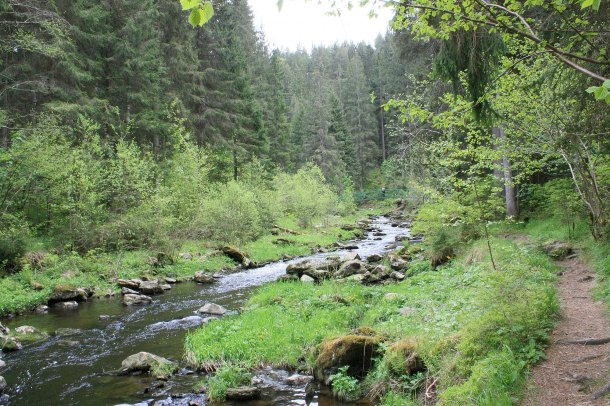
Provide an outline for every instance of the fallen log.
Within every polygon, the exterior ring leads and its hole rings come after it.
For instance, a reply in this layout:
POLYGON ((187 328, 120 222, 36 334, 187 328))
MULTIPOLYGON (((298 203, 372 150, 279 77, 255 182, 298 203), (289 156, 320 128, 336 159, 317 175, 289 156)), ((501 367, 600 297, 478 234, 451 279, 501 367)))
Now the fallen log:
POLYGON ((275 228, 286 233, 294 235, 300 235, 300 233, 296 231, 283 227, 276 225, 274 225, 273 228, 275 228))

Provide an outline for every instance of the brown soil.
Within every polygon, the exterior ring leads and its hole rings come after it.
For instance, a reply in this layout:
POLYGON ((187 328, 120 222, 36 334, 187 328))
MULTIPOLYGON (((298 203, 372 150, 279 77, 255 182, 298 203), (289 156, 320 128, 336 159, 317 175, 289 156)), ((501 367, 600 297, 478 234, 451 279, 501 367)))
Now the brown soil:
POLYGON ((573 340, 595 338, 605 338, 610 336, 610 323, 603 303, 594 301, 592 297, 592 289, 595 285, 595 276, 591 269, 578 258, 571 258, 557 262, 564 269, 558 287, 561 310, 560 320, 551 336, 551 344, 546 351, 547 359, 534 366, 526 396, 521 406, 610 405, 609 395, 596 400, 592 400, 592 393, 606 385, 610 379, 608 372, 610 368, 610 343, 602 345, 585 345, 561 344, 559 340, 573 340))

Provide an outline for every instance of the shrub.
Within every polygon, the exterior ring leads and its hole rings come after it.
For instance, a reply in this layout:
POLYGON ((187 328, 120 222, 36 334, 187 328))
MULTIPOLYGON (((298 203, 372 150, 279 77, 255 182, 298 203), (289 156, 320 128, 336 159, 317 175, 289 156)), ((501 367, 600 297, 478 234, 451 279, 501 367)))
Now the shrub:
POLYGON ((334 396, 341 400, 349 401, 358 399, 360 395, 359 383, 357 379, 348 375, 347 371, 350 366, 344 366, 339 368, 338 372, 330 376, 330 379, 332 383, 332 391, 334 396))
POLYGON ((252 374, 242 368, 234 366, 223 366, 217 370, 215 374, 208 379, 208 395, 210 400, 214 402, 225 400, 227 391, 227 389, 249 384, 251 380, 252 374))
POLYGON ((2 218, 0 224, 0 269, 9 272, 15 271, 19 265, 19 258, 25 253, 26 245, 26 240, 29 235, 28 227, 23 221, 9 214, 5 214, 2 218))
POLYGON ((262 234, 261 215, 257 207, 256 196, 241 183, 235 181, 231 181, 224 185, 220 185, 213 189, 204 200, 199 219, 199 223, 213 240, 224 243, 241 243, 254 239, 262 234))

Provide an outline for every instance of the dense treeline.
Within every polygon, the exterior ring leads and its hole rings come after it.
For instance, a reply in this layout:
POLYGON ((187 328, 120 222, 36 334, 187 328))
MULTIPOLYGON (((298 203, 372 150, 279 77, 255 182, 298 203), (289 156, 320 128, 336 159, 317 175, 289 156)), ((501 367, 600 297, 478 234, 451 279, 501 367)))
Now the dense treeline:
MULTIPOLYGON (((0 124, 1 130, 0 227, 3 261, 13 269, 29 235, 49 236, 53 245, 70 247, 83 252, 93 248, 111 249, 161 245, 168 237, 213 237, 218 240, 237 240, 247 237, 214 229, 212 216, 195 212, 222 210, 222 193, 240 194, 235 188, 248 189, 245 195, 262 204, 268 197, 260 194, 273 190, 279 172, 315 171, 308 165, 318 165, 334 194, 388 182, 394 174, 381 178, 378 166, 398 148, 398 141, 385 131, 392 113, 383 111, 380 105, 400 93, 405 83, 405 49, 392 34, 378 38, 376 46, 345 44, 291 53, 268 49, 261 34, 255 30, 246 0, 215 1, 215 17, 202 29, 193 30, 184 19, 177 0, 78 2, 1 1, 0 124), (208 218, 204 226, 194 219, 208 218), (237 183, 221 191, 230 180, 237 183)), ((256 224, 248 235, 252 239, 269 219, 247 220, 244 224, 256 224)), ((272 209, 260 209, 268 216, 272 209)))

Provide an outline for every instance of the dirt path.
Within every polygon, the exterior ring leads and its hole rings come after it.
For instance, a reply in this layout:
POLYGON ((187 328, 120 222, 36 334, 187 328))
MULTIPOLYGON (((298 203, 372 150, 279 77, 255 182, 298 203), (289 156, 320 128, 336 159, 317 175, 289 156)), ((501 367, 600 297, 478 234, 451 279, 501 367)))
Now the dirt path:
POLYGON ((521 406, 533 406, 610 405, 610 395, 594 400, 592 394, 606 385, 610 378, 608 372, 610 368, 610 343, 601 345, 562 344, 560 340, 572 340, 610 337, 610 323, 604 304, 593 300, 591 291, 595 284, 595 275, 583 261, 578 258, 572 258, 557 262, 564 270, 558 285, 559 297, 561 305, 561 318, 551 336, 551 345, 546 351, 547 359, 533 367, 528 392, 521 406))

